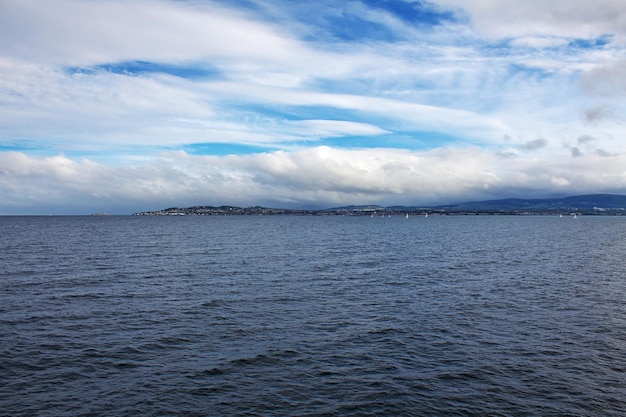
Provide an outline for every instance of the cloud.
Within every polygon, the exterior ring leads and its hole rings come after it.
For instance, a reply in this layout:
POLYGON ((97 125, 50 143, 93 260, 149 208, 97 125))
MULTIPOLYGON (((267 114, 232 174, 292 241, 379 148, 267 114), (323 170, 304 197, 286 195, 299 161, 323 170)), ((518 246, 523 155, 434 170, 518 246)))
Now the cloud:
POLYGON ((583 154, 580 150, 579 147, 577 147, 573 146, 575 147, 571 147, 571 153, 572 157, 579 157, 583 156, 583 154))
MULTIPOLYGON (((474 140, 492 141, 510 129, 507 120, 489 115, 481 101, 523 88, 513 84, 526 81, 520 72, 513 74, 498 59, 486 61, 480 50, 449 44, 456 41, 438 33, 412 32, 411 43, 360 43, 347 50, 339 44, 308 43, 295 38, 302 26, 288 21, 285 26, 252 19, 254 14, 209 3, 151 2, 149 8, 144 1, 124 2, 113 1, 85 2, 66 0, 62 14, 58 7, 46 5, 33 9, 28 1, 7 3, 16 21, 3 27, 7 39, 16 41, 4 43, 4 52, 14 58, 6 68, 7 86, 31 86, 13 98, 23 108, 33 108, 31 118, 25 110, 8 118, 17 130, 29 130, 43 113, 50 124, 44 130, 54 132, 55 122, 65 137, 68 124, 78 127, 71 133, 89 141, 88 131, 102 131, 98 124, 118 128, 109 140, 146 142, 147 138, 165 144, 168 139, 159 133, 165 131, 174 145, 187 136, 192 143, 212 141, 222 132, 231 141, 233 129, 198 129, 212 125, 222 125, 240 117, 232 107, 233 101, 271 104, 275 106, 324 106, 361 112, 361 118, 346 122, 369 123, 368 115, 393 119, 397 123, 377 126, 384 131, 396 128, 423 130, 443 130, 449 134, 467 134, 474 140), (209 63, 218 78, 214 80, 190 80, 159 73, 123 74, 106 71, 62 73, 52 64, 107 68, 117 62, 135 62, 139 60, 167 62, 201 68, 209 63), (170 120, 200 120, 194 125, 170 126, 170 120), (38 64, 18 64, 17 58, 37 58, 38 64), (319 88, 320 81, 341 87, 331 89, 319 88), (54 44, 55 51, 40 43, 41 37, 54 44), (364 85, 357 91, 347 92, 350 85, 364 85), (228 113, 215 114, 216 109, 227 109, 228 113), (99 58, 91 58, 95 49, 99 58), (75 15, 83 16, 75 23, 75 15), (166 32, 168 40, 160 39, 166 32)), ((394 29, 408 30, 406 22, 385 11, 366 8, 371 17, 394 29)), ((447 23, 438 30, 458 28, 458 24, 447 23)), ((533 62, 528 56, 519 56, 520 62, 533 62)))
POLYGON ((626 70, 626 60, 619 60, 621 61, 603 63, 584 73, 581 80, 582 86, 587 93, 593 96, 606 98, 619 97, 624 97, 626 94, 626 81, 623 75, 626 70))
POLYGON ((593 107, 583 110, 583 118, 586 123, 593 123, 601 121, 607 119, 611 119, 615 117, 613 110, 609 106, 603 105, 593 107))
POLYGON ((302 106, 325 106, 331 108, 356 111, 392 119, 419 129, 436 129, 449 130, 453 132, 463 132, 473 137, 482 137, 488 140, 496 131, 499 137, 506 127, 503 122, 495 118, 464 110, 428 105, 407 101, 362 95, 318 92, 319 91, 268 88, 264 86, 238 83, 212 83, 206 85, 206 90, 220 95, 228 93, 230 96, 253 101, 264 99, 265 103, 271 103, 277 105, 302 106))
POLYGON ((0 22, 0 35, 4 40, 1 52, 26 59, 36 56, 41 61, 51 64, 86 66, 104 63, 136 60, 182 62, 195 59, 227 59, 247 55, 251 62, 287 62, 290 52, 298 51, 298 45, 287 37, 283 36, 277 28, 253 21, 244 14, 213 2, 172 2, 161 0, 139 0, 124 2, 113 0, 103 0, 96 2, 69 0, 41 3, 30 0, 20 1, 8 0, 3 2, 3 18, 0 22))
MULTIPOLYGON (((4 137, 38 138, 67 144, 72 141, 93 142, 105 147, 112 145, 169 146, 207 142, 278 143, 324 135, 317 124, 298 119, 329 120, 335 109, 355 112, 342 121, 345 126, 373 126, 366 134, 385 134, 394 129, 429 131, 442 129, 449 134, 463 133, 475 140, 490 140, 507 127, 502 121, 447 102, 433 103, 431 99, 413 99, 395 95, 393 84, 422 76, 404 54, 413 52, 389 45, 390 53, 364 45, 346 51, 334 45, 307 44, 277 25, 253 20, 251 14, 212 3, 156 2, 104 0, 97 2, 65 0, 63 9, 50 4, 34 6, 32 2, 6 2, 6 25, 0 25, 0 36, 11 41, 0 45, 0 89, 8 93, 0 97, 3 114, 4 137), (255 112, 268 122, 254 130, 241 121, 251 114, 244 106, 286 109, 294 130, 286 133, 282 115, 266 115, 264 110, 255 112), (330 82, 339 85, 356 77, 363 83, 384 79, 385 95, 364 88, 347 94, 342 88, 318 88, 319 83, 330 82), (188 78, 177 76, 185 68, 197 72, 208 65, 212 68, 206 77, 188 78), (301 116, 303 107, 324 109, 316 114, 301 116), (388 119, 377 125, 369 120, 382 118, 388 119), (123 71, 130 66, 143 71, 123 71)), ((429 74, 427 79, 435 79, 442 74, 429 74)), ((396 20, 387 21, 396 26, 396 20)))
POLYGON ((297 131, 304 135, 308 135, 316 137, 332 137, 352 135, 380 135, 392 133, 371 124, 337 120, 299 120, 297 121, 290 121, 286 122, 287 126, 292 127, 297 131))
POLYGON ((601 158, 606 157, 612 157, 617 155, 608 151, 598 146, 599 142, 598 138, 593 137, 589 135, 581 135, 577 140, 575 145, 568 144, 564 146, 569 149, 570 149, 572 157, 581 157, 587 154, 592 154, 596 156, 601 158))
POLYGON ((609 33, 618 35, 622 38, 626 33, 626 11, 621 0, 598 0, 592 3, 584 0, 555 0, 548 2, 540 0, 529 0, 522 2, 514 0, 476 0, 469 2, 462 0, 433 0, 441 6, 454 8, 458 13, 469 15, 475 28, 489 37, 500 38, 515 38, 536 35, 574 38, 595 38, 609 33))
POLYGON ((544 48, 560 47, 564 46, 568 44, 568 40, 563 38, 553 37, 549 36, 545 37, 531 36, 525 36, 513 39, 510 44, 517 47, 544 48))
POLYGON ((548 144, 547 140, 543 138, 537 138, 539 139, 532 140, 520 145, 520 149, 528 151, 532 151, 540 149, 544 147, 548 144))
POLYGON ((459 149, 441 149, 421 152, 393 149, 340 150, 328 147, 316 147, 289 152, 285 151, 239 156, 195 156, 180 152, 168 153, 134 167, 124 166, 110 167, 85 160, 77 162, 63 156, 35 158, 16 152, 0 153, 0 192, 5 198, 0 208, 2 214, 25 212, 44 214, 55 212, 83 213, 87 209, 126 214, 131 212, 176 205, 223 205, 314 206, 328 207, 348 202, 356 204, 393 204, 424 205, 498 196, 506 190, 507 195, 522 195, 543 193, 565 194, 607 191, 626 187, 625 156, 600 157, 595 155, 581 155, 574 161, 563 158, 546 161, 519 157, 505 158, 477 148, 459 149))
POLYGON ((159 146, 210 142, 277 143, 331 136, 388 134, 393 127, 408 130, 438 130, 452 134, 458 134, 490 142, 508 128, 500 119, 465 110, 422 104, 404 100, 364 95, 334 93, 218 80, 189 80, 163 74, 131 76, 103 71, 92 73, 68 73, 50 68, 24 64, 5 65, 0 68, 0 88, 11 93, 0 98, 0 106, 6 109, 2 117, 4 136, 17 135, 30 138, 63 139, 64 143, 74 140, 98 143, 103 147, 124 144, 159 146), (337 109, 359 113, 347 114, 352 120, 303 119, 285 122, 281 116, 258 116, 260 112, 246 109, 259 104, 267 108, 293 108, 305 116, 304 108, 326 109, 318 115, 337 115, 337 109), (378 126, 364 121, 372 119, 382 122, 378 126))
POLYGON ((588 135, 582 135, 577 139, 577 143, 580 145, 586 145, 592 143, 596 141, 596 139, 588 135))

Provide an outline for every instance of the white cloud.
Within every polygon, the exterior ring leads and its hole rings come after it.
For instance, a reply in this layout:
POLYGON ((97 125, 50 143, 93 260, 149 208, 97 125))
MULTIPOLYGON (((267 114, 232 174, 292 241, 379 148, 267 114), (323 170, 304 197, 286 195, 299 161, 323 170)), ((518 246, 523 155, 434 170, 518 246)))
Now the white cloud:
POLYGON ((285 206, 290 204, 331 206, 341 204, 400 204, 419 205, 461 201, 470 198, 488 198, 501 195, 504 189, 510 195, 534 193, 572 194, 587 192, 612 191, 626 187, 625 155, 603 156, 594 153, 573 158, 564 150, 559 158, 548 159, 517 157, 506 157, 476 148, 458 149, 442 149, 422 152, 388 149, 342 150, 325 147, 315 147, 292 152, 280 151, 255 155, 222 157, 192 156, 182 152, 170 153, 136 167, 108 167, 85 160, 77 162, 63 156, 34 158, 18 153, 0 153, 0 193, 6 197, 0 205, 0 213, 15 213, 26 207, 41 215, 57 209, 85 210, 85 201, 89 200, 92 211, 108 210, 124 213, 174 205, 220 204, 285 206))
POLYGON ((525 36, 514 39, 515 40, 511 41, 511 45, 521 47, 542 48, 559 47, 564 46, 568 44, 568 40, 563 38, 559 38, 550 36, 546 37, 530 36, 525 36))
MULTIPOLYGON (((322 51, 293 38, 288 26, 282 28, 253 21, 253 16, 211 4, 104 0, 96 3, 66 0, 63 7, 47 4, 35 7, 28 1, 7 3, 7 16, 18 16, 0 29, 12 42, 3 43, 0 51, 13 56, 3 72, 6 89, 26 89, 11 97, 6 116, 8 133, 39 136, 36 131, 96 141, 163 145, 234 140, 249 143, 284 141, 273 132, 252 131, 245 126, 235 126, 238 115, 229 109, 233 101, 288 106, 324 106, 361 112, 362 119, 345 122, 369 124, 367 116, 390 118, 393 125, 375 126, 385 132, 392 127, 407 130, 439 130, 447 134, 468 136, 477 141, 493 142, 509 132, 516 113, 500 111, 498 117, 489 109, 495 100, 526 90, 529 97, 545 95, 554 97, 547 82, 529 90, 527 77, 513 86, 507 65, 510 61, 557 70, 565 65, 559 57, 529 56, 484 59, 475 48, 438 43, 437 33, 415 43, 356 45, 353 50, 339 49, 335 45, 322 51), (84 65, 117 62, 125 60, 164 60, 187 63, 207 62, 223 72, 228 82, 195 82, 162 75, 125 76, 111 73, 65 74, 47 64, 54 63, 84 65), (310 81, 318 79, 352 83, 356 76, 364 86, 354 93, 331 92, 317 88, 310 81), (44 62, 17 65, 15 56, 44 62), (92 59, 90 51, 100 51, 101 58, 92 59), (193 123, 177 123, 181 120, 197 121, 193 123), (42 38, 53 45, 40 44, 42 38)), ((407 25, 370 9, 371 18, 395 27, 407 25)))
POLYGON ((0 35, 4 40, 0 52, 28 59, 36 56, 38 60, 48 63, 82 66, 129 60, 138 60, 178 62, 193 59, 226 59, 247 55, 252 62, 288 61, 289 53, 299 48, 275 28, 252 21, 242 14, 210 2, 204 4, 196 2, 184 3, 159 0, 141 0, 129 1, 109 0, 91 1, 67 0, 44 2, 29 0, 4 0, 0 35))
POLYGON ((609 34, 619 35, 621 43, 626 41, 626 9, 622 0, 598 0, 591 2, 584 0, 528 0, 524 1, 512 0, 475 0, 471 1, 459 0, 432 0, 442 6, 455 8, 462 13, 469 14, 473 25, 476 29, 487 36, 494 38, 514 38, 530 36, 547 36, 577 38, 593 38, 609 34))
POLYGON ((229 83, 211 83, 206 85, 207 91, 221 95, 226 94, 243 99, 254 101, 258 101, 262 99, 267 103, 296 106, 327 106, 333 108, 352 110, 396 120, 411 128, 424 130, 435 129, 446 131, 450 133, 463 133, 475 138, 479 137, 488 140, 494 137, 500 137, 507 127, 501 120, 469 111, 428 105, 407 101, 361 95, 328 93, 306 90, 280 89, 269 89, 263 86, 229 83))
MULTIPOLYGON (((179 114, 188 117, 211 117, 213 113, 210 103, 200 97, 189 88, 188 83, 176 79, 176 84, 165 78, 131 77, 105 72, 88 75, 79 73, 68 74, 54 68, 27 64, 9 63, 5 62, 0 67, 0 91, 6 92, 0 96, 0 105, 3 109, 2 120, 5 132, 30 137, 54 137, 78 138, 99 140, 103 136, 112 137, 116 134, 131 135, 134 131, 165 123, 167 119, 179 114)), ((151 140, 136 134, 133 140, 140 143, 151 140)))
POLYGON ((334 137, 350 135, 362 135, 366 136, 392 133, 371 124, 337 120, 298 120, 286 122, 287 126, 293 127, 298 132, 303 135, 318 137, 334 137))
POLYGON ((249 124, 223 105, 223 101, 276 106, 322 106, 360 112, 362 119, 367 119, 368 115, 385 118, 404 129, 439 130, 452 134, 458 133, 482 140, 491 141, 501 136, 507 129, 506 125, 499 119, 464 110, 422 104, 411 101, 361 95, 329 93, 303 89, 283 88, 239 82, 207 81, 192 81, 164 75, 130 76, 101 71, 92 74, 78 73, 69 74, 49 67, 11 63, 0 66, 0 90, 11 92, 0 97, 0 103, 6 110, 1 117, 6 135, 17 134, 33 138, 59 138, 98 142, 105 146, 115 144, 156 145, 168 146, 186 143, 219 142, 258 143, 276 143, 320 136, 386 134, 389 129, 358 121, 325 121, 304 121, 284 123, 279 120, 249 124))

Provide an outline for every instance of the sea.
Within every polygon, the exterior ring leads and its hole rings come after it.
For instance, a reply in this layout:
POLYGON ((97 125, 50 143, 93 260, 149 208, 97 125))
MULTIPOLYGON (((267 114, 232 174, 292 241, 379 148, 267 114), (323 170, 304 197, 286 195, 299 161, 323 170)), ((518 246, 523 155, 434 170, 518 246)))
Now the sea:
POLYGON ((626 216, 389 216, 280 216, 0 216, 0 416, 626 416, 626 216))

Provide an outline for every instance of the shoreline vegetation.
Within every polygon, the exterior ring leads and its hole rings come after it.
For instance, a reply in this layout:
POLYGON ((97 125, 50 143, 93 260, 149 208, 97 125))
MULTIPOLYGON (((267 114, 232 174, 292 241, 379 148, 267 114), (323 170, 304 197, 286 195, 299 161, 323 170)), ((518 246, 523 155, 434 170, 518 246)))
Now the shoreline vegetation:
POLYGON ((324 209, 295 209, 271 208, 259 206, 249 207, 223 206, 195 206, 183 208, 173 207, 155 211, 134 212, 135 216, 235 215, 327 215, 376 216, 384 217, 397 215, 408 216, 451 215, 565 215, 577 216, 582 215, 626 215, 626 196, 607 194, 595 194, 591 195, 546 199, 508 199, 461 203, 452 205, 429 207, 396 206, 386 207, 373 205, 353 206, 347 206, 324 209))

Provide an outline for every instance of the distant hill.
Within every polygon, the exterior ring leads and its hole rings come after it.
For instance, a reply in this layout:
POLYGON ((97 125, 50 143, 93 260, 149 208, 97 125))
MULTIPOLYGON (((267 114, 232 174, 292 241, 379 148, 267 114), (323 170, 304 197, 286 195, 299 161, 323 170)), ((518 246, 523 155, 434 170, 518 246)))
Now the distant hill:
POLYGON ((350 206, 345 206, 329 208, 320 210, 318 211, 331 212, 357 212, 362 211, 367 212, 387 210, 389 208, 376 205, 348 205, 350 206))
POLYGON ((376 205, 353 205, 317 210, 304 210, 260 207, 260 206, 242 208, 233 206, 198 206, 183 208, 174 207, 156 211, 134 213, 134 215, 166 215, 170 216, 193 215, 282 215, 286 214, 297 215, 362 215, 410 213, 431 213, 448 214, 473 213, 515 214, 551 212, 560 211, 574 211, 598 214, 626 214, 626 196, 609 194, 594 194, 561 198, 539 199, 525 199, 511 198, 495 200, 468 202, 431 207, 403 206, 394 206, 384 207, 376 205))
POLYGON ((512 198, 482 201, 468 202, 439 206, 435 207, 438 209, 451 210, 464 210, 471 211, 484 210, 488 211, 507 210, 531 210, 535 211, 540 210, 622 210, 626 208, 626 196, 622 195, 606 194, 593 194, 589 195, 573 196, 561 198, 535 199, 524 199, 512 198))

